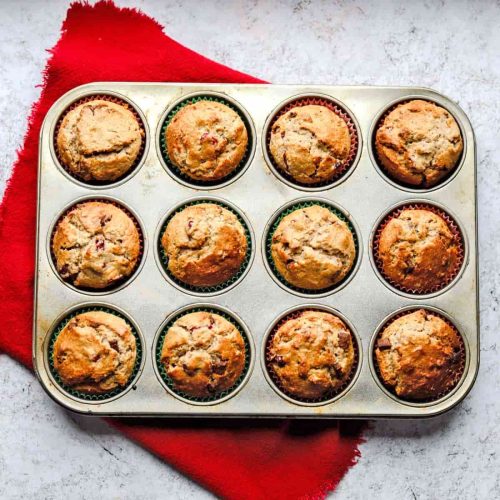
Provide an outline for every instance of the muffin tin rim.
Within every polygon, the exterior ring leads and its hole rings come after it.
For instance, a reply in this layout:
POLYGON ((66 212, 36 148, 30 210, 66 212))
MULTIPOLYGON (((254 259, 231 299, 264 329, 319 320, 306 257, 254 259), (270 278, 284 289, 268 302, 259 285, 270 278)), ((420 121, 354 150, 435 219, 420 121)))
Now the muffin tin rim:
MULTIPOLYGON (((101 190, 112 189, 122 185, 135 176, 143 166, 149 153, 150 141, 150 131, 146 117, 139 106, 130 98, 118 92, 110 90, 94 91, 87 89, 87 85, 81 85, 82 92, 73 97, 57 115, 50 127, 50 136, 49 147, 52 159, 59 172, 63 174, 68 180, 85 189, 101 190), (63 166, 59 160, 55 148, 55 132, 57 125, 68 108, 80 100, 95 96, 97 100, 98 96, 106 96, 115 97, 122 100, 131 106, 141 119, 142 125, 144 132, 144 148, 142 156, 136 166, 122 177, 115 181, 111 181, 100 184, 93 184, 78 179, 70 174, 63 166)), ((65 94, 52 106, 55 107, 66 94, 65 94)))
POLYGON ((362 156, 363 144, 363 137, 356 116, 348 106, 336 97, 320 92, 303 92, 289 97, 281 102, 269 112, 262 128, 261 139, 261 148, 263 157, 266 165, 275 177, 289 187, 293 189, 309 193, 316 193, 330 190, 345 182, 350 177, 357 167, 362 156), (291 181, 285 178, 274 166, 269 155, 267 144, 267 132, 273 120, 280 110, 290 103, 294 101, 309 98, 317 98, 330 101, 336 105, 348 115, 352 121, 356 130, 358 142, 357 152, 351 164, 347 170, 341 177, 334 181, 325 185, 316 186, 312 185, 302 185, 291 181))
POLYGON ((261 342, 260 355, 261 368, 268 385, 282 398, 292 404, 307 407, 320 407, 334 403, 345 396, 355 385, 359 377, 364 361, 362 342, 356 329, 351 321, 342 313, 336 308, 320 303, 305 303, 292 306, 281 312, 273 319, 267 327, 261 342), (346 387, 333 397, 324 401, 314 402, 302 401, 286 394, 273 382, 268 370, 266 360, 266 348, 268 339, 277 324, 287 316, 299 310, 317 310, 327 312, 336 316, 346 324, 350 331, 353 337, 353 341, 357 343, 358 355, 357 364, 351 379, 346 387))
POLYGON ((370 231, 369 240, 369 258, 372 269, 380 282, 392 292, 408 299, 417 300, 426 300, 431 299, 448 292, 459 282, 468 266, 469 260, 469 244, 467 235, 461 222, 454 212, 440 203, 433 200, 422 198, 409 198, 398 202, 391 206, 381 213, 374 223, 370 231), (403 206, 412 204, 421 204, 434 206, 451 216, 451 217, 456 224, 461 234, 464 252, 463 262, 457 275, 443 288, 434 292, 423 294, 414 294, 402 291, 390 284, 382 275, 375 262, 374 249, 374 239, 378 228, 383 221, 390 213, 403 206))
POLYGON ((202 194, 193 196, 178 202, 170 208, 162 215, 155 229, 154 236, 154 257, 158 268, 165 280, 179 291, 198 298, 218 296, 232 290, 240 284, 247 276, 253 264, 256 251, 256 244, 254 231, 249 219, 243 211, 233 203, 224 198, 212 195, 204 195, 202 194), (216 290, 211 292, 199 292, 194 290, 190 290, 175 282, 164 269, 158 249, 158 245, 162 236, 161 231, 165 222, 175 211, 184 206, 188 206, 195 201, 217 202, 230 208, 239 214, 247 226, 250 237, 251 248, 250 255, 247 266, 235 282, 220 290, 216 290))
POLYGON ((261 252, 264 265, 268 274, 280 288, 289 293, 304 299, 315 299, 324 298, 338 292, 347 286, 353 279, 360 267, 363 259, 363 244, 359 228, 351 213, 337 202, 318 196, 303 196, 305 197, 295 198, 281 205, 269 218, 263 230, 261 241, 261 252), (277 277, 272 270, 267 257, 267 238, 272 225, 283 211, 292 206, 304 202, 318 202, 326 204, 336 209, 340 212, 348 219, 354 230, 358 245, 355 258, 355 263, 346 276, 341 282, 324 292, 311 290, 311 293, 301 292, 288 286, 277 277))
POLYGON ((117 196, 96 193, 81 196, 66 204, 54 218, 50 224, 48 233, 46 239, 46 255, 51 269, 61 283, 77 293, 96 298, 116 293, 128 286, 140 273, 146 261, 148 250, 148 237, 147 239, 144 223, 135 210, 131 209, 129 205, 121 200, 117 196), (69 282, 64 280, 57 271, 52 255, 52 237, 56 228, 57 224, 63 215, 74 206, 81 203, 101 200, 106 200, 112 203, 115 203, 125 208, 134 217, 140 228, 142 239, 142 252, 139 263, 131 275, 125 278, 123 282, 116 286, 109 289, 97 289, 95 290, 79 288, 69 282))
POLYGON ((208 89, 205 91, 196 91, 185 94, 167 104, 166 108, 161 114, 156 128, 155 139, 157 157, 162 167, 172 180, 188 188, 199 191, 212 191, 226 187, 240 179, 249 169, 253 162, 256 153, 257 135, 255 124, 250 114, 246 109, 239 101, 223 92, 208 89), (228 102, 239 110, 240 113, 244 116, 248 123, 247 132, 252 140, 252 145, 248 152, 248 156, 245 163, 237 174, 225 181, 223 177, 220 181, 213 185, 204 186, 194 184, 198 181, 195 179, 191 182, 182 179, 173 173, 165 162, 160 144, 163 125, 168 115, 178 105, 187 100, 194 98, 204 96, 212 96, 228 102))
MULTIPOLYGON (((470 367, 470 353, 468 340, 461 325, 449 314, 445 311, 432 305, 410 304, 399 308, 386 315, 382 321, 377 326, 372 334, 370 339, 368 361, 371 376, 383 393, 399 404, 415 408, 428 408, 442 403, 453 396, 461 387, 468 375, 470 367), (450 321, 461 337, 464 344, 465 358, 464 369, 459 381, 451 391, 435 401, 425 402, 421 402, 402 399, 385 387, 377 373, 374 360, 375 348, 375 342, 383 327, 394 317, 405 312, 421 310, 422 309, 427 310, 443 317, 450 321)), ((469 390, 473 387, 470 385, 469 390)))
POLYGON ((230 309, 222 305, 208 302, 193 302, 177 308, 169 313, 156 330, 151 345, 151 358, 155 375, 162 388, 166 390, 169 395, 179 400, 188 405, 197 406, 214 406, 219 405, 225 402, 239 394, 250 378, 253 372, 255 363, 255 345, 253 337, 248 327, 241 317, 230 309), (208 401, 196 401, 185 398, 174 391, 167 385, 161 376, 156 358, 156 350, 159 340, 161 334, 166 325, 173 319, 197 308, 217 310, 233 318, 243 331, 247 338, 249 349, 249 362, 247 371, 240 383, 233 388, 230 392, 221 398, 208 401))
MULTIPOLYGON (((135 389, 144 371, 146 357, 147 357, 145 348, 146 344, 144 336, 136 321, 133 320, 130 314, 117 305, 98 301, 86 301, 77 303, 66 309, 57 316, 46 332, 42 343, 43 359, 46 372, 52 385, 64 396, 81 404, 102 405, 112 402, 126 395, 130 391, 135 389), (50 369, 50 363, 48 358, 49 352, 49 343, 55 329, 64 319, 76 311, 86 308, 93 308, 91 307, 99 308, 100 307, 119 312, 134 328, 140 340, 142 353, 141 360, 136 376, 130 381, 124 389, 114 396, 100 400, 87 400, 73 395, 64 390, 54 378, 50 369)), ((49 387, 46 389, 50 396, 53 397, 49 387)))
POLYGON ((454 112, 450 110, 445 99, 451 100, 434 91, 431 91, 435 94, 431 97, 420 94, 411 94, 397 98, 386 104, 374 115, 374 119, 371 121, 368 133, 367 147, 370 161, 373 167, 376 171, 387 183, 400 190, 416 195, 424 195, 438 190, 445 187, 458 176, 464 164, 467 155, 468 143, 462 119, 454 112), (396 108, 398 104, 403 104, 414 100, 423 100, 434 104, 446 110, 455 120, 459 128, 463 144, 463 148, 458 161, 451 171, 435 185, 427 188, 412 187, 401 182, 391 178, 384 170, 378 160, 375 148, 375 135, 382 118, 389 111, 396 108))

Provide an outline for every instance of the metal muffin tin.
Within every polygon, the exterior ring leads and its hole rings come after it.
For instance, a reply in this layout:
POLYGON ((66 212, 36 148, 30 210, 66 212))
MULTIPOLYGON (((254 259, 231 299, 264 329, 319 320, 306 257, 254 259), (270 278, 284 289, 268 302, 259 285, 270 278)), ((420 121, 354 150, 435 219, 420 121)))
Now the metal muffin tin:
POLYGON ((135 83, 94 83, 73 89, 58 100, 47 113, 40 136, 36 272, 33 348, 34 366, 42 385, 51 397, 66 408, 85 414, 124 416, 279 417, 384 418, 433 416, 451 409, 465 397, 475 381, 479 364, 479 333, 477 257, 476 150, 473 130, 464 112, 449 99, 430 89, 410 87, 396 87, 135 83), (211 404, 197 405, 172 395, 159 380, 155 366, 154 343, 158 331, 167 318, 180 309, 195 304, 220 306, 241 319, 248 328, 253 357, 245 384, 226 399, 211 404), (215 294, 194 294, 173 285, 166 279, 155 255, 159 225, 169 211, 189 199, 203 196, 220 198, 239 209, 248 220, 253 233, 255 258, 251 261, 248 273, 234 286, 215 294), (269 379, 262 356, 264 339, 269 329, 284 313, 301 305, 308 307, 318 305, 338 311, 349 323, 359 339, 359 367, 350 385, 340 396, 321 404, 305 405, 282 396, 269 379), (300 198, 316 198, 326 200, 343 209, 357 230, 360 250, 359 264, 348 283, 326 295, 297 295, 278 284, 267 271, 262 243, 266 236, 265 228, 280 207, 300 198), (143 339, 143 366, 133 388, 106 401, 85 401, 65 393, 51 377, 47 358, 48 338, 62 317, 76 307, 94 305, 119 309, 135 323, 143 339), (74 202, 89 197, 117 200, 137 216, 144 233, 144 260, 131 281, 105 294, 78 290, 63 282, 54 271, 48 242, 54 222, 74 202), (373 339, 381 325, 397 311, 413 307, 429 307, 450 318, 464 337, 466 351, 465 372, 458 386, 443 399, 427 404, 410 404, 388 393, 377 379, 372 360, 373 339), (409 201, 433 203, 450 212, 462 230, 466 248, 463 268, 458 277, 442 291, 428 295, 412 296, 389 287, 374 269, 371 253, 371 240, 378 221, 393 207, 409 201), (230 182, 206 188, 192 187, 168 173, 159 149, 159 131, 165 114, 180 100, 197 93, 219 95, 240 107, 250 123, 249 132, 254 135, 248 165, 230 182), (321 189, 296 186, 280 178, 268 161, 264 136, 266 124, 283 104, 302 95, 328 97, 336 101, 351 115, 359 133, 359 152, 353 166, 338 182, 321 189), (119 182, 105 186, 92 186, 73 179, 58 163, 53 144, 54 130, 59 117, 71 103, 85 96, 111 94, 126 100, 136 108, 144 123, 146 135, 144 157, 134 171, 119 182), (419 97, 433 101, 449 110, 459 123, 464 141, 464 151, 457 169, 448 179, 437 187, 425 190, 403 187, 387 178, 377 165, 372 148, 372 136, 380 116, 397 102, 419 97))

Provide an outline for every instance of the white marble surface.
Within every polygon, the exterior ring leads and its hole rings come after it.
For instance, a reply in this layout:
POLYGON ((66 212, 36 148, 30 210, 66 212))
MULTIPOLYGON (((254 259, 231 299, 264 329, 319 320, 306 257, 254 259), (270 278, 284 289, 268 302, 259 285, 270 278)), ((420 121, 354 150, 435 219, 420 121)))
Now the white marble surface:
MULTIPOLYGON (((481 315, 482 327, 481 370, 474 390, 456 411, 429 421, 380 421, 367 432, 359 464, 348 473, 332 498, 435 499, 487 499, 500 498, 500 367, 497 344, 499 317, 500 280, 497 265, 500 255, 499 209, 500 165, 499 141, 500 39, 500 5, 498 1, 357 2, 273 1, 137 1, 119 0, 120 5, 136 5, 156 18, 174 38, 214 59, 270 81, 284 83, 379 84, 423 85, 432 87, 456 99, 469 115, 477 135, 479 164, 481 315)), ((57 407, 44 393, 33 375, 5 356, 0 356, 0 498, 210 498, 207 492, 99 422, 74 416, 57 407)), ((48 49, 55 41, 69 1, 0 1, 0 197, 25 131, 30 105, 37 97, 48 49)))

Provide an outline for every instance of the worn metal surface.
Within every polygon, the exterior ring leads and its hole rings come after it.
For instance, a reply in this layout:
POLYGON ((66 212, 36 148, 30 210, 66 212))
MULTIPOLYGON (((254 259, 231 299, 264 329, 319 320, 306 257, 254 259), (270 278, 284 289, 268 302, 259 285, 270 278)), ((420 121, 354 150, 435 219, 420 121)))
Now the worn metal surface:
POLYGON ((478 370, 479 334, 478 315, 475 145, 473 131, 467 118, 460 108, 443 96, 429 89, 390 87, 350 87, 281 85, 263 85, 94 83, 70 91, 51 108, 43 125, 40 142, 37 260, 33 347, 34 365, 42 385, 57 402, 72 410, 89 414, 172 416, 179 415, 202 416, 375 417, 423 417, 439 414, 451 408, 464 398, 474 382, 478 370), (255 345, 253 367, 246 385, 232 397, 219 404, 200 406, 184 402, 167 392, 155 374, 153 348, 155 335, 166 317, 181 307, 200 302, 220 305, 235 313, 247 325, 255 345), (286 310, 301 304, 322 304, 338 310, 353 326, 361 342, 359 375, 343 396, 328 404, 309 406, 294 403, 279 396, 266 379, 261 366, 262 340, 270 325, 286 310), (218 295, 197 297, 173 287, 164 277, 155 258, 155 237, 159 223, 173 206, 187 199, 204 195, 216 196, 234 204, 248 217, 254 233, 256 254, 247 276, 235 287, 218 295), (300 297, 278 286, 265 269, 261 247, 266 223, 281 205, 304 196, 325 198, 344 208, 356 224, 361 242, 361 261, 353 279, 344 287, 324 297, 300 297), (134 389, 108 402, 83 402, 63 393, 52 380, 47 369, 45 340, 58 318, 71 308, 87 303, 102 303, 124 310, 139 328, 144 339, 145 364, 134 389), (382 319, 399 309, 413 305, 434 307, 449 315, 464 336, 467 349, 466 371, 460 385, 447 397, 433 404, 413 405, 399 401, 387 394, 374 378, 370 369, 370 343, 382 319), (249 168, 235 181, 221 188, 200 190, 181 184, 166 172, 158 152, 158 129, 166 109, 182 96, 203 91, 220 92, 232 98, 246 109, 254 125, 256 150, 249 168), (361 139, 361 156, 351 174, 333 188, 306 192, 286 184, 274 175, 265 160, 261 139, 266 120, 280 102, 299 94, 321 94, 333 97, 349 108, 357 122, 361 139), (145 262, 137 277, 119 290, 105 295, 78 291, 62 282, 53 270, 47 243, 52 225, 65 208, 77 199, 88 195, 112 197, 138 215, 145 232, 145 262), (375 273, 370 256, 370 239, 377 220, 393 206, 408 200, 436 203, 446 208, 463 228, 467 249, 463 271, 454 284, 438 294, 426 297, 409 297, 386 286, 375 273), (129 179, 109 187, 95 188, 74 181, 58 165, 52 147, 53 130, 58 117, 68 104, 84 95, 112 92, 127 98, 144 116, 148 138, 144 161, 129 179), (465 144, 462 162, 450 180, 437 188, 423 192, 402 188, 390 182, 375 166, 371 149, 371 133, 378 116, 395 101, 417 96, 433 100, 449 109, 460 123, 465 144))

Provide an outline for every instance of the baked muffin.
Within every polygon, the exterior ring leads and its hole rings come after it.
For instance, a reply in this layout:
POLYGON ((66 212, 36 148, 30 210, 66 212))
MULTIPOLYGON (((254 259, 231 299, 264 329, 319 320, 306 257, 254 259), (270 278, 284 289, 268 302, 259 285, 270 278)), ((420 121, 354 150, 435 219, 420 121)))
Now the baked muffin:
POLYGON ((178 279, 187 284, 195 286, 213 286, 224 282, 236 274, 240 269, 245 259, 247 248, 247 241, 244 228, 234 213, 215 203, 202 203, 195 205, 188 206, 173 216, 167 225, 161 240, 162 246, 168 258, 168 270, 178 279))
POLYGON ((344 386, 349 379, 355 362, 355 351, 351 332, 344 322, 331 313, 315 310, 307 310, 281 324, 270 340, 267 353, 269 366, 276 376, 280 387, 287 393, 296 397, 306 399, 318 399, 336 392, 344 386))
POLYGON ((57 225, 52 240, 52 251, 58 273, 65 280, 80 288, 103 289, 113 285, 131 275, 135 269, 141 252, 141 245, 139 232, 133 220, 125 211, 110 203, 95 201, 78 203, 64 215, 57 225))
POLYGON ((435 399, 448 392, 457 384, 463 370, 463 362, 464 358, 462 341, 456 330, 440 317, 422 308, 399 317, 383 330, 376 341, 375 350, 376 361, 380 375, 384 384, 398 396, 404 399, 416 401, 420 400, 435 399))
POLYGON ((326 106, 318 105, 307 105, 295 107, 284 113, 273 123, 270 135, 269 150, 277 167, 296 181, 305 184, 312 184, 328 181, 335 177, 349 156, 351 145, 351 140, 349 128, 345 121, 326 106))
POLYGON ((319 205, 314 205, 309 207, 297 209, 282 219, 272 236, 271 255, 276 268, 280 275, 289 283, 300 288, 312 290, 319 290, 328 288, 338 283, 345 278, 353 266, 356 256, 356 252, 353 234, 346 223, 339 218, 330 210, 319 205))
POLYGON ((446 221, 439 215, 429 210, 423 209, 405 209, 397 216, 391 219, 383 228, 380 234, 376 258, 382 273, 391 283, 397 287, 419 293, 434 291, 445 286, 456 273, 461 253, 458 238, 451 230, 446 221))
POLYGON ((136 359, 136 340, 129 325, 121 318, 110 313, 98 311, 93 311, 79 314, 71 319, 58 335, 53 348, 53 366, 64 384, 77 391, 92 394, 97 394, 109 392, 126 385, 132 375, 136 359))
POLYGON ((434 186, 450 172, 457 164, 463 149, 463 143, 459 126, 453 116, 445 109, 433 103, 422 100, 413 100, 399 105, 386 116, 376 132, 375 143, 377 155, 382 165, 391 177, 405 184, 428 188, 434 186))
POLYGON ((78 178, 88 181, 114 181, 125 175, 136 163, 140 153, 144 134, 142 127, 133 113, 123 105, 100 99, 96 99, 80 104, 68 112, 64 117, 57 133, 56 144, 59 156, 64 166, 78 178))
POLYGON ((215 101, 203 100, 183 106, 175 115, 166 129, 165 136, 169 160, 186 175, 193 179, 203 181, 215 181, 224 178, 236 169, 244 157, 248 143, 248 133, 245 125, 238 113, 226 105, 215 101))
POLYGON ((212 397, 233 387, 243 372, 245 365, 245 345, 242 335, 234 325, 220 315, 215 313, 201 311, 188 313, 176 320, 166 333, 161 352, 161 361, 176 390, 180 391, 192 397, 212 397))

